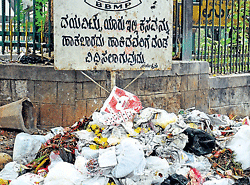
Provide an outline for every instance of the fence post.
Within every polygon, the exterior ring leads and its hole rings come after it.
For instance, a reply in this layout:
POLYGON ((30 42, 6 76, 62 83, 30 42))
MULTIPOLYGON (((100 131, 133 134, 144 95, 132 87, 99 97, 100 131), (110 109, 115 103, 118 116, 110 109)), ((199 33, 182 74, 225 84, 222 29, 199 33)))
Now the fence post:
POLYGON ((193 18, 193 0, 182 0, 182 60, 191 60, 192 58, 192 30, 193 22, 192 24, 193 18))
POLYGON ((4 54, 5 48, 5 0, 2 0, 2 54, 4 54))

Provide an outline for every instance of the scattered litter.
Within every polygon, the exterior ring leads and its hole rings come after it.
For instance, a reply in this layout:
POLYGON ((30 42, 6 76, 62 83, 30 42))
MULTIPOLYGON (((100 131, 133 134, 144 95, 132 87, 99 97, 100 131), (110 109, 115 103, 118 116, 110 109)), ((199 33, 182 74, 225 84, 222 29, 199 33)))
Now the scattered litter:
POLYGON ((33 134, 21 133, 16 136, 13 155, 13 162, 6 163, 0 174, 0 184, 22 185, 55 185, 59 184, 66 185, 137 185, 141 184, 150 185, 170 185, 174 184, 185 185, 240 184, 249 184, 250 170, 249 154, 250 148, 250 134, 249 117, 236 120, 234 115, 225 116, 217 114, 209 115, 194 108, 180 110, 178 114, 170 113, 164 110, 149 107, 143 108, 139 98, 132 94, 115 86, 110 95, 99 112, 94 112, 90 118, 83 118, 70 127, 57 127, 44 134, 33 134))

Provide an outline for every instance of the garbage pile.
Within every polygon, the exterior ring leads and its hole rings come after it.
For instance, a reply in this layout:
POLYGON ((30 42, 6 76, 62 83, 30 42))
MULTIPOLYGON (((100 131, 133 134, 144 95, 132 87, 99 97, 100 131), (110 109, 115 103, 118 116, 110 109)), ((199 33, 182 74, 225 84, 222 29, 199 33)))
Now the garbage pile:
POLYGON ((94 112, 90 118, 81 119, 70 127, 63 128, 59 127, 54 128, 45 135, 32 135, 25 133, 21 133, 16 136, 13 154, 13 162, 8 162, 0 173, 0 184, 21 185, 32 185, 36 184, 43 185, 115 185, 170 185, 175 184, 186 185, 239 184, 249 184, 250 170, 250 122, 248 117, 238 121, 231 117, 223 115, 209 115, 193 108, 179 111, 178 115, 159 109, 149 107, 144 109, 138 97, 115 86, 109 97, 105 102, 100 111, 94 112))

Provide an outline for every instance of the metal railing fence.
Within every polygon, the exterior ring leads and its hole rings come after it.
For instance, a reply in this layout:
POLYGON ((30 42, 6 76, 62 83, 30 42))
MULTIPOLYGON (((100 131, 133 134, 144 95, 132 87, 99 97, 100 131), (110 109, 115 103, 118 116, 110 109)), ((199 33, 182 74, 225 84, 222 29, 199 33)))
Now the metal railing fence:
POLYGON ((51 4, 51 0, 35 0, 31 1, 25 0, 1 0, 2 6, 1 30, 0 35, 1 40, 0 41, 1 50, 2 54, 8 53, 12 54, 13 50, 18 54, 22 52, 28 53, 29 52, 34 53, 38 50, 42 54, 44 49, 48 50, 50 56, 53 49, 52 15, 51 11, 52 9, 51 4))
MULTIPOLYGON (((250 71, 250 16, 250 0, 173 0, 174 4, 173 11, 173 59, 186 60, 204 60, 210 63, 211 73, 221 73, 225 74, 245 72, 250 71)), ((2 29, 0 33, 0 44, 2 54, 12 53, 14 49, 17 54, 21 54, 21 50, 27 54, 28 50, 33 53, 40 50, 41 54, 45 48, 48 51, 50 56, 53 46, 53 18, 52 6, 53 0, 31 0, 32 4, 26 3, 30 0, 2 0, 2 14, 1 21, 2 29)))
POLYGON ((185 36, 183 32, 185 24, 192 21, 192 32, 192 44, 189 44, 190 59, 197 60, 204 60, 209 62, 211 71, 214 74, 218 73, 225 74, 246 72, 250 72, 250 65, 249 61, 250 57, 250 4, 250 0, 200 0, 197 2, 189 3, 193 10, 189 16, 189 20, 181 21, 183 16, 181 12, 182 6, 186 8, 182 2, 178 2, 178 0, 174 0, 174 35, 173 39, 174 53, 174 57, 178 59, 183 58, 183 54, 182 48, 185 43, 183 41, 185 36))

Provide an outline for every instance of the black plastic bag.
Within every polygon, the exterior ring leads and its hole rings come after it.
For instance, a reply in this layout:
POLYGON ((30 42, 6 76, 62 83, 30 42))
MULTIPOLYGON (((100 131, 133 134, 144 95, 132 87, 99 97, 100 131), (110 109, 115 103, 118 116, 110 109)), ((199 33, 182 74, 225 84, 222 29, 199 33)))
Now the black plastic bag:
POLYGON ((244 178, 240 178, 237 180, 236 181, 233 185, 250 185, 250 181, 248 177, 242 177, 244 178))
POLYGON ((187 128, 184 132, 188 137, 188 141, 184 149, 184 151, 190 152, 195 154, 196 155, 200 156, 201 155, 205 155, 211 153, 214 148, 215 148, 215 138, 208 133, 204 131, 199 129, 187 128))
POLYGON ((162 185, 186 185, 189 181, 185 176, 177 174, 172 174, 174 175, 171 175, 160 184, 162 185))

